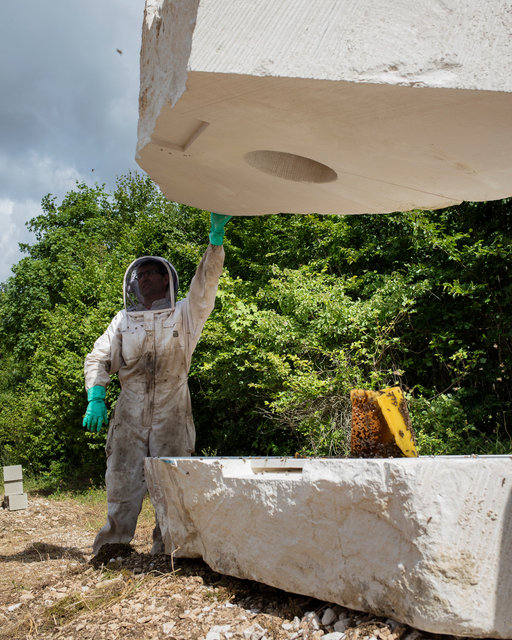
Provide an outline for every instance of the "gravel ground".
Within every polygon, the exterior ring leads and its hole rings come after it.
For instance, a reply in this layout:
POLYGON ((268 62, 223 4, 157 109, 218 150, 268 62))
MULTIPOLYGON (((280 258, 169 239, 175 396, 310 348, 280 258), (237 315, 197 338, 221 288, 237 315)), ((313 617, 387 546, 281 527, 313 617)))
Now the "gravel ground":
POLYGON ((29 509, 13 512, 0 508, 0 638, 14 640, 25 638, 75 640, 129 639, 210 640, 360 640, 450 640, 451 636, 440 636, 417 631, 394 621, 352 611, 336 605, 289 593, 254 582, 216 574, 202 561, 176 560, 164 555, 153 557, 149 555, 152 521, 151 509, 146 505, 132 545, 117 548, 115 552, 93 559, 91 549, 94 536, 104 517, 104 505, 87 506, 73 499, 57 500, 29 494, 29 509))

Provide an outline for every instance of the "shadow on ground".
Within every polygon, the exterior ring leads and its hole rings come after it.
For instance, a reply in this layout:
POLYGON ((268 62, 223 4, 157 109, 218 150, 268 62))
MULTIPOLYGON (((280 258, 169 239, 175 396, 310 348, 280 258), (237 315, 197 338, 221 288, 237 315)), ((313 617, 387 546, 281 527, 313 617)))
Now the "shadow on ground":
POLYGON ((152 573, 159 575, 173 574, 179 577, 199 577, 205 586, 223 590, 226 600, 243 607, 253 607, 264 613, 273 614, 278 606, 280 613, 291 618, 295 616, 301 616, 306 608, 312 611, 323 604, 312 597, 291 594, 264 584, 217 573, 211 569, 202 559, 188 559, 182 558, 174 559, 170 556, 163 554, 153 555, 136 552, 129 544, 108 544, 101 548, 98 554, 88 562, 97 569, 103 567, 113 570, 126 570, 135 574, 152 573))
POLYGON ((51 559, 70 559, 77 560, 81 562, 87 562, 87 557, 80 550, 75 547, 65 547, 39 542, 34 542, 29 545, 23 550, 11 555, 0 555, 0 563, 9 562, 19 562, 23 563, 42 562, 51 559))

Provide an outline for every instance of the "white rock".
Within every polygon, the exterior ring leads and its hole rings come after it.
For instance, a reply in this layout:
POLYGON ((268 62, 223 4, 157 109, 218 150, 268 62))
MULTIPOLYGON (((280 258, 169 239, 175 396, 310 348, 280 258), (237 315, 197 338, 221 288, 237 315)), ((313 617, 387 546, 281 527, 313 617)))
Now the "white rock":
POLYGON ((336 614, 332 608, 328 607, 324 612, 321 619, 321 624, 324 626, 330 625, 334 623, 337 619, 337 615, 336 614))
POLYGON ((242 633, 243 637, 247 640, 262 640, 262 639, 266 632, 260 625, 256 623, 249 627, 245 629, 242 633))
POLYGON ((25 592, 20 595, 20 600, 23 604, 23 602, 27 602, 33 600, 35 597, 33 593, 31 592, 25 592))
POLYGON ((21 607, 22 603, 20 603, 22 602, 18 603, 8 606, 7 611, 10 612, 14 611, 20 607, 21 607))
POLYGON ((292 622, 293 628, 295 630, 299 630, 301 621, 299 617, 297 616, 295 616, 292 622))
POLYGON ((169 635, 176 624, 175 621, 167 621, 169 622, 165 622, 162 626, 162 630, 164 634, 165 635, 169 635))
POLYGON ((320 620, 318 616, 315 612, 306 612, 303 617, 301 623, 301 627, 307 628, 311 630, 315 631, 320 629, 320 620))
POLYGON ((512 125, 512 14, 508 3, 497 0, 446 0, 432 4, 431 0, 366 0, 360 3, 347 0, 146 0, 141 53, 141 78, 137 162, 156 181, 169 199, 210 210, 237 215, 289 212, 372 213, 443 207, 465 200, 496 200, 511 195, 512 125))
POLYGON ((222 640, 223 637, 228 638, 234 634, 230 633, 231 626, 229 625, 214 625, 206 635, 205 640, 222 640))
POLYGON ((225 634, 225 633, 230 631, 232 627, 228 624, 224 625, 214 625, 210 631, 215 632, 221 634, 225 634))
POLYGON ((323 636, 323 640, 343 640, 345 639, 345 635, 344 633, 336 632, 333 632, 326 634, 323 636))
POLYGON ((404 624, 433 633, 496 638, 512 638, 512 564, 510 555, 512 547, 512 472, 512 457, 506 456, 383 459, 312 459, 208 458, 146 459, 146 474, 149 490, 162 528, 167 553, 188 557, 203 557, 214 571, 266 583, 278 588, 382 616, 390 616, 404 624))

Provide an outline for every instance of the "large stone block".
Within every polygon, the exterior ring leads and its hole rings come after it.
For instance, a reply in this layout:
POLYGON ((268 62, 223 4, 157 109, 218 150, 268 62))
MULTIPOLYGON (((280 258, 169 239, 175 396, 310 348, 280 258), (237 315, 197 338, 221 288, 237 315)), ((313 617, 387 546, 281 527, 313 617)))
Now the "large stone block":
POLYGON ((201 557, 216 571, 269 584, 278 588, 394 619, 430 632, 476 637, 512 638, 512 460, 511 456, 381 459, 312 459, 204 458, 146 459, 146 479, 162 527, 167 553, 187 557, 201 557))
POLYGON ((512 195, 512 12, 507 2, 474 0, 368 0, 360 3, 343 0, 147 0, 142 35, 140 105, 137 160, 170 199, 209 210, 238 215, 287 212, 306 213, 378 213, 419 208, 440 208, 465 200, 492 200, 512 195))

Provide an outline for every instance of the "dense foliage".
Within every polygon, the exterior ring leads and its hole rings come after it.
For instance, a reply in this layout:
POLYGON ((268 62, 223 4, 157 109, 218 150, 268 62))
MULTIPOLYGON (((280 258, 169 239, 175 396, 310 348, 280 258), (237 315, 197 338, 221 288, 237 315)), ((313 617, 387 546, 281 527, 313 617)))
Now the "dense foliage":
MULTIPOLYGON (((198 437, 197 452, 221 455, 258 454, 345 455, 350 421, 349 389, 356 387, 375 388, 400 384, 405 390, 422 454, 502 453, 512 449, 506 425, 510 422, 512 321, 512 289, 510 273, 512 246, 512 201, 462 204, 442 211, 355 216, 282 215, 235 218, 228 224, 225 243, 226 261, 216 304, 194 356, 190 382, 198 437)), ((167 202, 149 179, 130 174, 119 179, 114 193, 80 184, 59 204, 49 195, 42 200, 42 213, 28 224, 36 237, 0 291, 0 464, 21 463, 34 473, 100 479, 104 466, 103 445, 106 433, 90 434, 80 426, 87 402, 83 387, 83 359, 122 304, 122 279, 126 266, 138 255, 162 255, 173 262, 180 276, 180 297, 184 295, 207 242, 209 213, 167 202)), ((106 396, 112 408, 119 385, 114 379, 106 396)))

